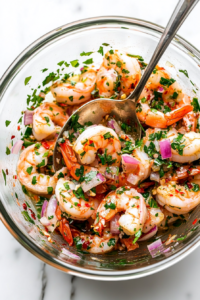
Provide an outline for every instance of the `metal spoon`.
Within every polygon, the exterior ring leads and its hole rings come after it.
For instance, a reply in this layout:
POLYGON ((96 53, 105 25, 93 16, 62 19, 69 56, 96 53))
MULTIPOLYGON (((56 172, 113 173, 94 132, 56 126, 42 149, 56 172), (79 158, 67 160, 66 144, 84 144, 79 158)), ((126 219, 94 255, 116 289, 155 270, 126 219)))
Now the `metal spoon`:
POLYGON ((120 121, 124 123, 128 123, 132 129, 132 136, 136 139, 141 139, 141 126, 136 114, 136 104, 139 97, 146 84, 147 81, 161 57, 165 51, 178 30, 199 0, 180 0, 177 5, 167 25, 155 50, 150 62, 147 67, 142 77, 135 90, 124 100, 120 100, 108 99, 102 98, 91 101, 87 103, 81 107, 73 114, 71 116, 65 124, 60 133, 57 140, 54 150, 53 160, 55 171, 56 171, 62 168, 62 158, 61 154, 58 150, 59 145, 58 140, 63 137, 63 132, 68 130, 72 128, 73 124, 73 119, 78 115, 78 122, 83 125, 90 120, 94 124, 99 124, 106 115, 109 115, 114 117, 116 121, 120 121))

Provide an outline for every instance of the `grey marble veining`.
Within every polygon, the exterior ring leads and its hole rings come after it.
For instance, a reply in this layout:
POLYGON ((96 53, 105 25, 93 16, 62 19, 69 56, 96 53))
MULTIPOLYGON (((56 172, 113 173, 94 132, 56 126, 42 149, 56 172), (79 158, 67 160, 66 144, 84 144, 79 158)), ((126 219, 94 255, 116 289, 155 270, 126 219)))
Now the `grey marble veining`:
MULTIPOLYGON (((103 300, 112 299, 119 300, 124 299, 129 300, 133 299, 164 300, 174 299, 179 300, 200 300, 199 283, 200 249, 198 249, 183 261, 168 269, 152 276, 136 280, 124 282, 102 282, 87 280, 65 274, 45 264, 39 260, 22 247, 10 234, 0 222, 0 300, 53 300, 57 299, 72 300, 103 300)), ((49 31, 63 24, 79 19, 101 15, 119 15, 130 16, 147 20, 165 26, 174 6, 177 1, 171 0, 166 1, 162 0, 126 0, 122 1, 116 0, 103 0, 99 1, 95 0, 31 0, 27 1, 23 0, 11 0, 7 1, 1 1, 0 36, 1 43, 0 54, 0 77, 9 65, 21 51, 37 38, 49 31)), ((199 31, 200 19, 200 3, 189 17, 189 18, 178 33, 188 40, 198 48, 200 48, 200 35, 199 31)))

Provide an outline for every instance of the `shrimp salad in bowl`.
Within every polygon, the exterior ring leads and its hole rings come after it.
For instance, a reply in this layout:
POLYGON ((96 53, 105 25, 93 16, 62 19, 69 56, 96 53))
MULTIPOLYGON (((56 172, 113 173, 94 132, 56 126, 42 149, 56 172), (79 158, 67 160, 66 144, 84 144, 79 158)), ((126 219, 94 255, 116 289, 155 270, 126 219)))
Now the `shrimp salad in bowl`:
MULTIPOLYGON (((193 92, 188 94, 183 90, 183 86, 174 79, 166 68, 157 65, 149 79, 136 105, 136 112, 142 128, 142 140, 134 140, 131 134, 133 129, 128 119, 126 123, 117 122, 114 117, 105 116, 99 124, 94 124, 89 121, 84 124, 79 123, 78 115, 73 113, 85 103, 97 98, 125 99, 136 87, 147 65, 140 55, 114 49, 109 45, 104 43, 96 53, 102 58, 100 65, 96 66, 92 58, 93 52, 82 52, 80 56, 87 56, 82 67, 77 59, 70 62, 64 61, 59 62, 57 71, 49 73, 41 84, 27 99, 28 109, 23 113, 25 129, 21 140, 17 141, 12 148, 6 147, 7 154, 19 154, 17 166, 17 177, 25 194, 31 198, 37 210, 38 228, 48 237, 48 241, 53 242, 54 233, 61 234, 67 245, 85 253, 102 254, 115 250, 126 251, 135 251, 143 241, 155 241, 149 246, 149 251, 158 246, 162 233, 170 227, 188 221, 191 213, 200 202, 200 106, 196 94, 197 86, 191 81, 193 92), (71 115, 70 130, 64 132, 62 137, 58 141, 63 167, 56 173, 53 167, 53 152, 58 135, 65 123, 71 115), (76 71, 66 72, 68 67, 72 67, 76 71)), ((24 202, 23 216, 34 225, 35 215, 24 202)), ((185 69, 176 71, 183 76, 190 77, 185 69)), ((27 77, 24 85, 29 85, 32 77, 27 77)), ((169 238, 168 242, 176 240, 175 236, 169 238)), ((5 180, 7 174, 2 170, 5 180)), ((5 126, 9 126, 9 119, 5 126)), ((43 69, 44 74, 48 69, 43 69)))

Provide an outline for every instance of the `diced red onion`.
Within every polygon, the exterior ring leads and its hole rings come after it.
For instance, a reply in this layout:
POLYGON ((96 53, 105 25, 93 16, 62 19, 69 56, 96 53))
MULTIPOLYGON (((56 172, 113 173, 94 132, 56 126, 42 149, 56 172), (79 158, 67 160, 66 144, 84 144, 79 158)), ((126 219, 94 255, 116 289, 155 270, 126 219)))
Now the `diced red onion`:
POLYGON ((21 140, 20 140, 16 142, 12 148, 11 153, 14 154, 18 154, 21 149, 22 145, 23 145, 23 141, 21 140))
POLYGON ((144 224, 146 217, 147 211, 145 202, 143 196, 141 196, 138 192, 138 196, 140 197, 140 223, 143 224, 144 224))
POLYGON ((119 172, 119 168, 114 166, 110 166, 112 167, 109 167, 109 172, 106 171, 104 175, 105 175, 106 178, 116 180, 116 181, 119 180, 119 175, 118 177, 119 172))
POLYGON ((169 139, 167 139, 159 142, 160 146, 160 150, 162 158, 163 159, 171 158, 172 154, 171 149, 171 144, 169 139))
MULTIPOLYGON (((50 199, 48 203, 47 211, 46 214, 47 218, 52 216, 55 217, 55 213, 57 205, 57 200, 55 195, 53 195, 50 199)), ((50 219, 50 223, 52 223, 51 221, 50 219)))
POLYGON ((119 134, 121 130, 117 122, 113 119, 109 121, 108 120, 107 127, 108 127, 114 130, 115 130, 116 133, 119 134))
POLYGON ((163 93, 165 91, 163 87, 159 87, 158 90, 159 93, 163 93))
POLYGON ((160 176, 158 172, 151 172, 150 176, 150 180, 158 182, 160 181, 160 176))
POLYGON ((33 123, 33 117, 34 111, 28 110, 26 110, 24 114, 24 125, 28 125, 33 123))
POLYGON ((153 258, 157 256, 159 254, 163 252, 164 248, 162 244, 162 243, 161 239, 159 239, 157 240, 151 244, 147 246, 148 249, 152 257, 153 258))
POLYGON ((120 233, 119 228, 119 221, 118 223, 120 216, 121 215, 117 214, 111 219, 110 224, 110 230, 112 234, 118 234, 120 233))
POLYGON ((124 154, 121 156, 122 160, 122 167, 124 172, 127 173, 135 172, 137 168, 140 163, 139 161, 130 155, 128 154, 124 154))
POLYGON ((100 173, 99 173, 87 183, 84 180, 81 184, 81 186, 84 192, 86 192, 93 188, 94 187, 95 187, 106 181, 105 177, 100 173))
POLYGON ((40 221, 42 224, 42 225, 46 226, 50 226, 51 225, 49 220, 44 216, 40 219, 40 221))
POLYGON ((138 240, 139 241, 145 241, 149 239, 154 236, 157 232, 158 231, 158 227, 156 226, 154 226, 149 232, 145 233, 144 232, 138 240))
POLYGON ((136 185, 138 182, 138 176, 131 173, 129 175, 128 173, 127 180, 127 181, 133 185, 136 185))
POLYGON ((62 253, 63 253, 72 258, 76 260, 80 260, 80 257, 77 255, 64 248, 62 248, 62 253))
POLYGON ((80 71, 83 71, 84 69, 84 67, 82 67, 81 66, 80 71))
POLYGON ((49 202, 46 200, 43 202, 43 204, 41 212, 41 216, 42 218, 45 214, 46 216, 46 210, 49 202))

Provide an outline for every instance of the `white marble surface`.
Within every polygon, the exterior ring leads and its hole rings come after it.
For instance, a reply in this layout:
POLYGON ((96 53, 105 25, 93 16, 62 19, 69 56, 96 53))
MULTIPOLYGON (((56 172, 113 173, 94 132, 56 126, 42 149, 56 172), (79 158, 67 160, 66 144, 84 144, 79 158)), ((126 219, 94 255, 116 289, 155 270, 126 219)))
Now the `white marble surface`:
MULTIPOLYGON (((88 300, 113 299, 120 300, 126 297, 127 300, 132 299, 166 300, 170 299, 183 300, 195 300, 200 299, 199 283, 200 249, 198 249, 183 261, 168 269, 152 276, 140 279, 123 282, 102 282, 80 279, 60 272, 43 263, 33 256, 26 250, 15 240, 0 222, 0 300, 46 300, 63 299, 88 300)), ((163 25, 165 25, 177 1, 173 0, 163 1, 165 0, 125 0, 121 1, 117 0, 70 0, 31 0, 27 1, 23 0, 9 0, 5 1, 1 0, 0 35, 1 44, 0 53, 0 77, 9 65, 22 50, 37 38, 54 28, 69 22, 79 19, 101 15, 122 15, 145 19, 163 25)), ((188 40, 198 48, 200 48, 200 35, 199 31, 200 19, 200 3, 189 17, 178 33, 188 40)))

